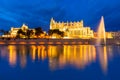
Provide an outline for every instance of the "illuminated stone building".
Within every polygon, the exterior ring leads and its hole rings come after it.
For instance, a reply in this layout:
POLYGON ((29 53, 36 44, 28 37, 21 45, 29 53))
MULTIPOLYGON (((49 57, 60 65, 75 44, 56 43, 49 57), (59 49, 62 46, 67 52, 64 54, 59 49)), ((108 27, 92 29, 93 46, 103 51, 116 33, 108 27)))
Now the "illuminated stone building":
POLYGON ((18 30, 21 29, 24 31, 27 31, 28 30, 28 26, 24 24, 23 24, 21 28, 16 28, 12 27, 10 31, 11 38, 12 37, 16 37, 18 30))
POLYGON ((118 32, 111 32, 113 38, 116 39, 120 39, 120 31, 116 31, 118 32))
POLYGON ((71 38, 79 38, 86 39, 93 38, 94 37, 93 30, 90 29, 90 27, 84 27, 84 24, 82 20, 78 22, 65 22, 67 23, 61 22, 56 22, 52 17, 50 24, 50 28, 51 30, 55 29, 59 29, 60 31, 64 31, 65 33, 64 37, 71 38))
POLYGON ((33 30, 34 33, 36 31, 34 29, 30 29, 27 25, 23 24, 20 28, 17 28, 11 27, 11 30, 9 31, 10 35, 10 37, 16 37, 17 33, 19 29, 22 29, 22 31, 27 32, 27 30, 33 30))
POLYGON ((112 39, 113 37, 112 32, 106 32, 106 38, 108 39, 112 39))
MULTIPOLYGON (((111 39, 115 36, 113 36, 113 32, 105 32, 106 39, 111 39)), ((98 36, 97 32, 94 32, 94 38, 97 39, 98 37, 98 36)))

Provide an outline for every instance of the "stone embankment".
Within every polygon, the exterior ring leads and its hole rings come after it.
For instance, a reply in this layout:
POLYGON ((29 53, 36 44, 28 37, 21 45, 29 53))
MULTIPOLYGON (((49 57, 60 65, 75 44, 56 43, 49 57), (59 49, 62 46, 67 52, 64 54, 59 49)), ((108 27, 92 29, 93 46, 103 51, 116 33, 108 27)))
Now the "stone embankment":
MULTIPOLYGON (((21 44, 23 45, 28 44, 32 44, 30 45, 34 44, 33 45, 39 44, 37 45, 48 45, 46 44, 51 45, 95 45, 97 40, 95 39, 0 39, 0 45, 6 44, 8 45, 11 44, 9 45, 17 44, 21 44)), ((120 39, 107 39, 106 42, 107 40, 106 44, 109 45, 120 45, 120 39)), ((104 44, 103 40, 102 42, 101 40, 101 44, 104 44)))

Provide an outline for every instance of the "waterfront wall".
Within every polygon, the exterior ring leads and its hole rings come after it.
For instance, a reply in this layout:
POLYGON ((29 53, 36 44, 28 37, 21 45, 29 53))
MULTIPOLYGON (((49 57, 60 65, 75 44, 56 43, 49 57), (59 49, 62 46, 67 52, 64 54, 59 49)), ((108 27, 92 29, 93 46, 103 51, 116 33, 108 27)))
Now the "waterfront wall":
MULTIPOLYGON (((3 39, 5 40, 1 39, 0 40, 0 45, 5 44, 9 44, 7 45, 12 44, 24 44, 22 45, 27 44, 35 44, 46 45, 44 44, 53 45, 95 45, 97 40, 95 39, 3 39)), ((120 45, 120 39, 107 39, 107 43, 106 41, 107 45, 120 45)), ((102 39, 101 44, 103 44, 104 43, 102 39)))

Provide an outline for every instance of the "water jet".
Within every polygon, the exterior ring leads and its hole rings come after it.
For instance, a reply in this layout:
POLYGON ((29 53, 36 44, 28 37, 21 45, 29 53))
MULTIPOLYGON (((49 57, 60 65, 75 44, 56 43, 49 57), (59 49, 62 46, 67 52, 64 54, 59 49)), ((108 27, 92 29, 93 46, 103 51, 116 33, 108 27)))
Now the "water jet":
POLYGON ((98 26, 97 35, 96 45, 106 45, 106 34, 104 21, 104 17, 102 15, 100 22, 98 26))

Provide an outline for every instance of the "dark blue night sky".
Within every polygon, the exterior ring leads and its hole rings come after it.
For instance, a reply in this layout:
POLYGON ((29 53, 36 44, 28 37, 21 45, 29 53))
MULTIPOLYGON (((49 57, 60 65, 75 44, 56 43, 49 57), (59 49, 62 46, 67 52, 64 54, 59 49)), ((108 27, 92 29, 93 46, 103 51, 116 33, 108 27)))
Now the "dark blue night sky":
POLYGON ((109 31, 116 31, 120 30, 120 0, 0 0, 0 29, 2 29, 9 30, 11 26, 19 27, 20 26, 24 23, 28 25, 31 29, 32 28, 40 26, 45 30, 48 30, 49 28, 50 19, 53 17, 55 20, 60 21, 79 21, 82 19, 84 20, 85 26, 89 26, 93 29, 95 30, 99 22, 101 16, 104 16, 105 20, 106 30, 109 31))

